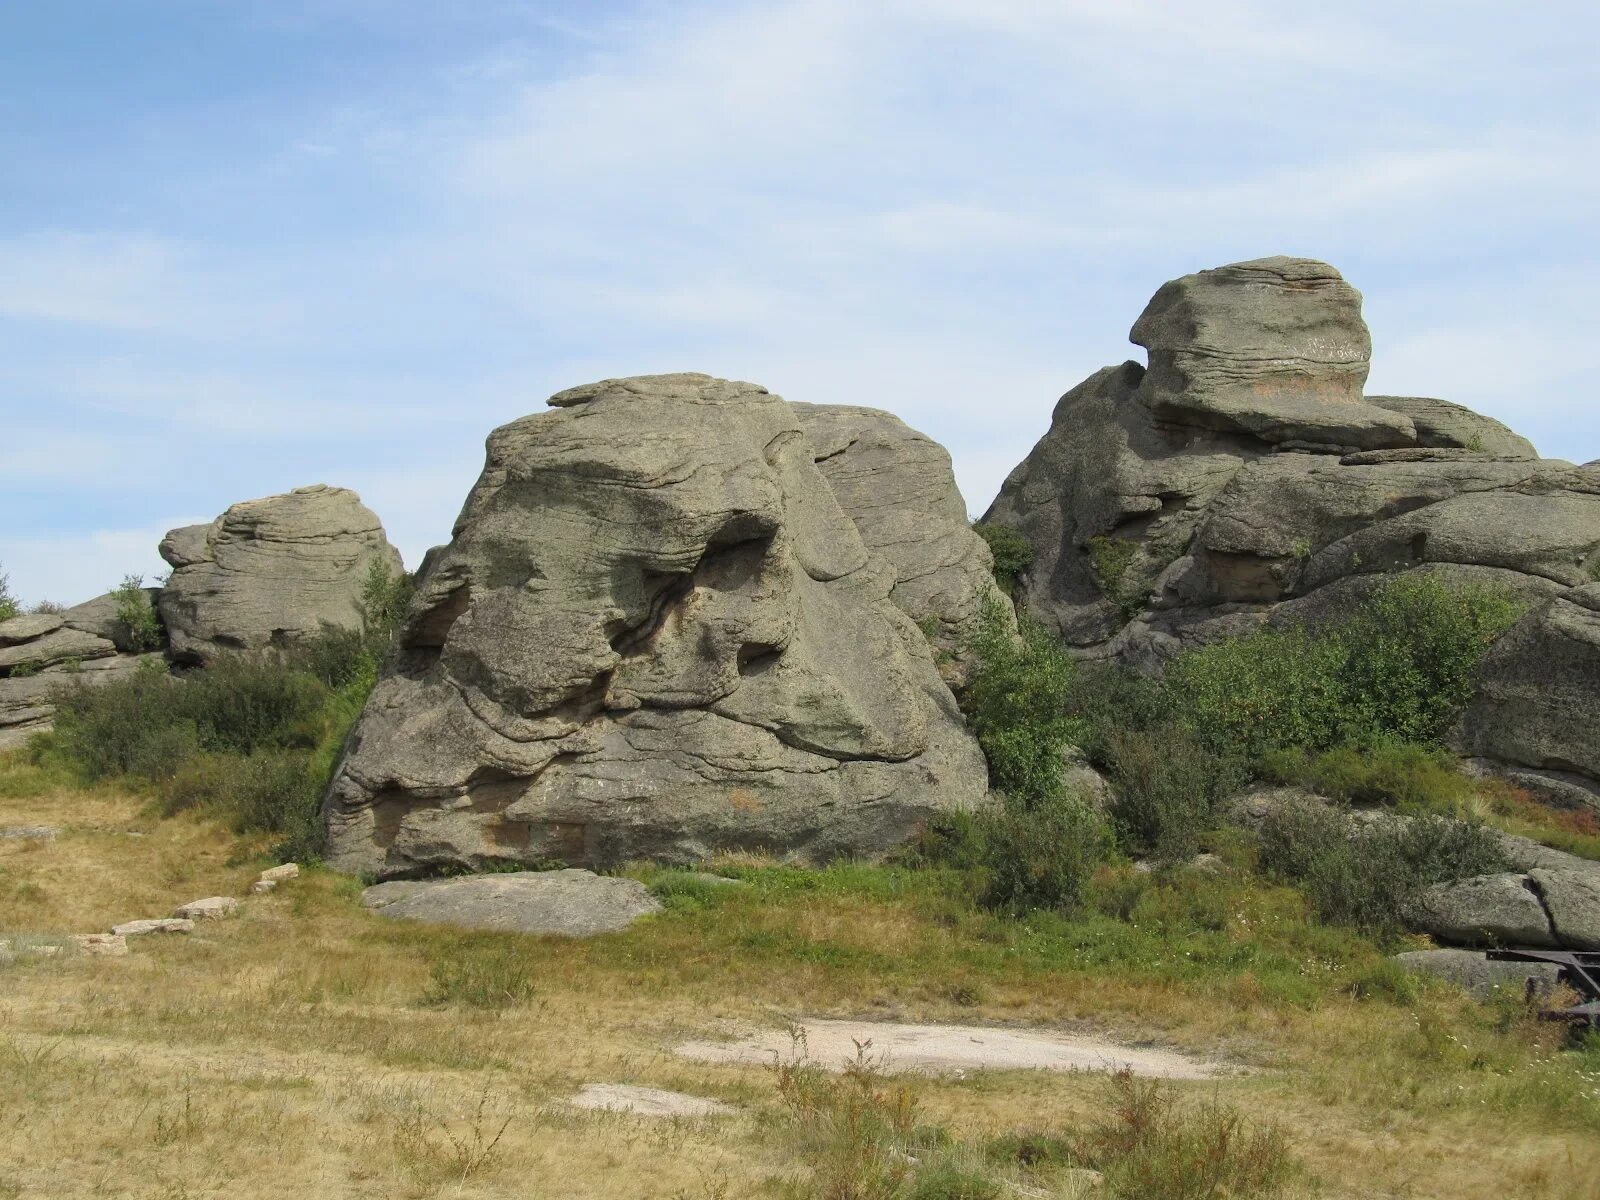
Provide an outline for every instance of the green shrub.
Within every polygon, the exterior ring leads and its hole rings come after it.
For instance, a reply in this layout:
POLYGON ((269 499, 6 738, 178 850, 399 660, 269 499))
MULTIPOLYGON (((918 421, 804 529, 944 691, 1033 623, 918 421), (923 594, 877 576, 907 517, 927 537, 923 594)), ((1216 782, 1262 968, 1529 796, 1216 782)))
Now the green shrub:
POLYGON ((1080 908, 1095 873, 1111 851, 1111 836, 1102 818, 1080 797, 1059 792, 1048 799, 1025 807, 1007 799, 997 810, 977 816, 969 831, 974 845, 966 852, 980 867, 979 902, 985 906, 1018 914, 1038 908, 1069 912, 1080 908))
POLYGON ((0 570, 0 621, 8 620, 18 615, 21 609, 19 604, 11 592, 9 586, 9 578, 4 572, 0 570))
POLYGON ((1358 806, 1388 806, 1409 814, 1433 813, 1456 816, 1471 816, 1476 800, 1476 790, 1446 753, 1434 747, 1382 740, 1366 747, 1341 746, 1314 756, 1301 749, 1270 751, 1260 763, 1260 775, 1274 782, 1302 786, 1337 801, 1358 806))
POLYGON ((1008 526, 980 522, 973 523, 973 529, 989 546, 993 559, 993 574, 1002 591, 1010 595, 1015 585, 1018 575, 1032 563, 1035 553, 1033 546, 1020 531, 1008 526))
POLYGON ((1108 766, 1111 758, 1110 738, 1115 733, 1150 730, 1177 718, 1171 693, 1159 681, 1115 664, 1100 662, 1078 663, 1067 688, 1065 708, 1077 723, 1077 747, 1090 762, 1102 767, 1108 766))
POLYGON ((1386 579, 1349 621, 1314 628, 1268 629, 1185 652, 1169 668, 1163 683, 1173 705, 1217 750, 1257 759, 1274 750, 1299 749, 1315 753, 1343 744, 1365 745, 1384 740, 1435 743, 1441 741, 1472 695, 1483 653, 1518 618, 1519 608, 1499 591, 1476 586, 1452 586, 1437 577, 1412 574, 1386 579))
POLYGON ((1075 665, 1062 647, 1036 623, 1023 618, 1018 636, 1011 635, 999 601, 992 601, 984 607, 979 632, 972 645, 974 663, 964 698, 968 720, 988 760, 992 785, 1023 806, 1055 795, 1061 785, 1064 752, 1073 744, 1079 727, 1065 712, 1065 699, 1075 665))
POLYGON ((1219 803, 1244 783, 1247 777, 1239 761, 1213 753, 1185 724, 1169 721, 1148 730, 1111 730, 1105 735, 1106 761, 1111 780, 1110 820, 1123 849, 1169 862, 1190 859, 1202 849, 1202 837, 1214 827, 1219 803))
POLYGON ((1127 539, 1104 536, 1090 538, 1086 544, 1091 571, 1103 594, 1128 615, 1142 607, 1143 596, 1137 588, 1129 587, 1127 574, 1139 547, 1137 542, 1127 539))
POLYGON ((1432 884, 1504 870, 1507 864, 1497 836, 1479 825, 1438 816, 1363 821, 1352 818, 1348 810, 1307 800, 1285 803, 1264 821, 1260 842, 1260 864, 1268 874, 1303 888, 1316 914, 1326 923, 1352 926, 1378 938, 1391 938, 1400 931, 1400 912, 1417 893, 1432 884))
POLYGON ((163 642, 162 628, 157 614, 143 585, 142 576, 128 575, 111 593, 115 602, 114 621, 118 635, 115 639, 121 648, 134 653, 141 653, 159 649, 163 642))

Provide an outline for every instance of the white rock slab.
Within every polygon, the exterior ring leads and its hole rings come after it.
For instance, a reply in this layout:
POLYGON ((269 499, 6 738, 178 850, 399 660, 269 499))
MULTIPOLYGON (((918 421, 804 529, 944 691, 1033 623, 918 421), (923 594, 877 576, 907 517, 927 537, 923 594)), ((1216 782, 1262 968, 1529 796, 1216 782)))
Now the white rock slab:
POLYGON ((192 933, 195 922, 191 919, 169 918, 153 918, 132 921, 113 926, 111 933, 125 937, 164 933, 192 933))
POLYGON ((218 920, 234 916, 240 911, 241 903, 237 898, 224 896, 214 896, 193 901, 180 906, 173 911, 173 918, 193 921, 218 920))
POLYGON ((588 1110, 626 1112, 641 1116, 655 1118, 704 1117, 732 1115, 737 1111, 734 1107, 719 1101, 671 1091, 633 1085, 595 1083, 586 1085, 568 1102, 575 1107, 588 1110))
POLYGON ((1035 1030, 831 1020, 809 1020, 797 1023, 804 1036, 798 1041, 787 1031, 760 1032, 732 1042, 693 1041, 678 1047, 678 1054, 698 1061, 763 1065, 800 1058, 830 1070, 840 1070, 857 1060, 859 1044, 865 1045, 864 1057, 885 1072, 959 1073, 971 1070, 1130 1071, 1137 1075, 1178 1079, 1206 1079, 1240 1072, 1239 1068, 1208 1062, 1166 1050, 1132 1047, 1095 1039, 1035 1030))

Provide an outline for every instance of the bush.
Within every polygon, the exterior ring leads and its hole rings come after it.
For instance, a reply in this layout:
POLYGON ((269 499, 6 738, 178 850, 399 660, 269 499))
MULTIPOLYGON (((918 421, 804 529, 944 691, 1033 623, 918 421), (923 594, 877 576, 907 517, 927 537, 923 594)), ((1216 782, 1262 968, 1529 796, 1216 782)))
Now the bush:
POLYGON ((159 649, 163 642, 162 628, 157 614, 143 585, 142 576, 128 575, 111 593, 115 602, 114 620, 119 636, 115 639, 121 648, 135 654, 159 649))
POLYGON ((1289 802, 1273 812, 1264 824, 1260 842, 1260 864, 1269 874, 1302 887, 1318 917, 1327 923, 1351 926, 1386 940, 1400 931, 1400 912, 1420 890, 1437 883, 1505 870, 1507 864, 1497 836, 1478 825, 1438 816, 1360 821, 1343 808, 1307 801, 1289 802))
POLYGON ((982 881, 977 898, 982 905, 1018 914, 1033 909, 1052 909, 1069 913, 1080 907, 1095 872, 1111 851, 1111 837, 1102 819, 1080 797, 1060 794, 1026 807, 1007 799, 998 810, 980 815, 970 826, 971 845, 966 851, 969 860, 978 863, 982 881))
POLYGON ((1033 546, 1019 531, 1011 527, 975 521, 972 528, 989 546, 993 560, 993 574, 1002 591, 1010 595, 1014 588, 1018 575, 1032 563, 1035 553, 1033 546))
POLYGON ((1440 743, 1471 697, 1484 652, 1517 619, 1519 608, 1501 592, 1477 586, 1453 587, 1433 576, 1400 575, 1380 583, 1366 605, 1344 624, 1280 630, 1267 629, 1186 652, 1171 665, 1163 683, 1171 702, 1218 751, 1258 759, 1272 750, 1300 749, 1316 753, 1347 744, 1362 746, 1386 740, 1440 743))
POLYGON ((4 572, 0 572, 0 621, 8 620, 20 614, 20 606, 10 591, 8 577, 4 572))
POLYGON ((992 783, 1010 799, 1024 806, 1053 797, 1060 789, 1064 754, 1075 741, 1079 726, 1065 711, 1065 700, 1075 665, 1062 647, 1036 623, 1023 619, 1018 636, 1012 636, 999 601, 990 601, 983 610, 979 632, 972 646, 974 662, 964 699, 968 720, 988 760, 992 783))
POLYGON ((1435 747, 1384 741, 1360 749, 1344 745, 1314 756, 1302 749, 1270 751, 1260 763, 1260 775, 1276 783, 1300 785, 1342 803, 1365 806, 1383 805, 1410 814, 1434 813, 1461 817, 1474 815, 1478 796, 1471 782, 1461 774, 1450 757, 1435 747))
POLYGON ((1214 753, 1185 724, 1169 721, 1147 731, 1113 729, 1104 735, 1106 762, 1112 779, 1111 822, 1123 849, 1168 862, 1187 860, 1202 850, 1202 837, 1214 827, 1219 803, 1244 783, 1247 775, 1238 761, 1214 753))

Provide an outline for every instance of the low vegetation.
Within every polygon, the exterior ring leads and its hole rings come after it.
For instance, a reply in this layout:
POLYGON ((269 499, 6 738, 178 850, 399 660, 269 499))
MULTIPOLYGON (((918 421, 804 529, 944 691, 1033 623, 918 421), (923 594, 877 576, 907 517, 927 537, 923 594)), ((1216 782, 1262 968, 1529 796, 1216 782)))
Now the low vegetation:
POLYGON ((973 528, 988 545, 993 559, 993 573, 1002 590, 1008 595, 1013 591, 1019 574, 1032 564, 1035 552, 1031 542, 1015 528, 980 521, 974 523, 973 528))
MULTIPOLYGON (((320 848, 319 801, 392 641, 409 585, 375 565, 364 586, 362 626, 356 630, 328 630, 312 644, 292 650, 233 655, 207 669, 176 677, 160 661, 149 660, 124 680, 66 688, 58 699, 54 731, 35 740, 31 752, 37 762, 58 764, 84 783, 115 781, 150 791, 159 809, 168 813, 199 807, 221 812, 237 832, 276 834, 284 858, 316 859, 320 848)), ((118 619, 132 647, 148 649, 160 643, 159 625, 138 577, 129 577, 117 591, 118 619)))
POLYGON ((20 607, 9 587, 9 578, 4 572, 0 570, 0 621, 7 620, 20 614, 20 607))

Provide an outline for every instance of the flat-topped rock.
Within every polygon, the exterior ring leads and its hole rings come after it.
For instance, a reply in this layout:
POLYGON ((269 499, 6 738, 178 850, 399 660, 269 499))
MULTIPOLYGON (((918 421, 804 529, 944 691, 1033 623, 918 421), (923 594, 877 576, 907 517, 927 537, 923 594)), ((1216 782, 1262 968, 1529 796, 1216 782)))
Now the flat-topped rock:
POLYGON ((195 926, 195 920, 184 918, 150 918, 130 921, 112 927, 111 933, 124 937, 132 937, 156 934, 184 934, 191 933, 195 926))
POLYGON ((175 908, 173 918, 194 921, 218 920, 236 916, 241 908, 241 903, 237 898, 224 896, 212 896, 187 903, 175 908))
POLYGON ((0 675, 19 671, 39 672, 51 666, 115 656, 118 648, 110 640, 69 628, 60 627, 27 641, 0 648, 0 675))
POLYGON ((643 885, 634 880, 601 876, 580 868, 545 872, 509 872, 422 881, 390 881, 367 888, 362 895, 362 904, 385 917, 466 928, 581 938, 623 930, 641 917, 661 911, 662 906, 643 885))
POLYGON ((1411 417, 1368 403, 1363 396, 1372 343, 1361 313, 1361 296, 1330 264, 1280 256, 1232 264, 1179 278, 1159 289, 1133 327, 1129 340, 1149 350, 1149 370, 1140 387, 1141 400, 1157 415, 1173 421, 1247 433, 1270 442, 1293 440, 1367 449, 1417 444, 1417 433, 1411 417))
POLYGON ((22 614, 0 622, 0 647, 8 647, 31 641, 61 628, 64 622, 59 614, 22 614))
POLYGON ((1559 982, 1560 967, 1550 963, 1489 961, 1482 951, 1451 948, 1404 952, 1393 956, 1395 962, 1408 973, 1436 978, 1461 987, 1476 999, 1486 1000, 1507 992, 1520 997, 1531 986, 1539 990, 1549 990, 1559 982))
POLYGON ((1502 423, 1458 404, 1436 398, 1368 395, 1365 402, 1402 415, 1413 421, 1420 447, 1452 447, 1482 452, 1501 457, 1532 459, 1539 457, 1533 444, 1502 423))

